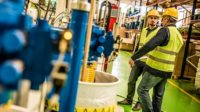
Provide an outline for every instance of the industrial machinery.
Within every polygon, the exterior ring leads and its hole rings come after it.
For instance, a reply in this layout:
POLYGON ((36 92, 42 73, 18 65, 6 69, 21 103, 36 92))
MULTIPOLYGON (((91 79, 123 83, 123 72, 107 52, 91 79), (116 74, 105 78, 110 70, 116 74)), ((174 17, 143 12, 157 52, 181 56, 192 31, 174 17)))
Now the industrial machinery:
POLYGON ((20 14, 23 10, 24 1, 22 0, 17 0, 13 1, 11 0, 7 0, 0 3, 0 16, 1 14, 0 22, 0 30, 1 28, 0 35, 1 35, 0 42, 0 89, 0 105, 8 102, 11 96, 11 91, 19 89, 18 88, 19 81, 22 76, 24 68, 24 64, 22 59, 20 57, 21 53, 27 44, 26 32, 30 29, 31 25, 31 20, 28 16, 20 14))
MULTIPOLYGON (((115 27, 113 26, 117 24, 117 18, 119 10, 120 10, 118 5, 114 4, 112 4, 108 1, 103 1, 100 8, 99 19, 99 24, 101 25, 103 22, 103 27, 105 28, 106 32, 112 32, 114 28, 115 27), (104 21, 102 18, 102 14, 103 12, 104 13, 104 17, 103 15, 104 21), (103 11, 103 7, 105 9, 104 12, 103 11)), ((110 56, 106 55, 103 57, 105 58, 103 62, 103 69, 106 73, 108 66, 108 64, 114 59, 109 59, 109 57, 110 56)), ((118 53, 116 51, 118 50, 116 50, 112 53, 112 57, 116 57, 118 53)), ((114 43, 114 40, 113 41, 114 43)))
MULTIPOLYGON (((0 50, 1 59, 0 60, 0 84, 1 88, 0 95, 0 104, 1 106, 9 102, 12 96, 12 91, 18 89, 18 84, 21 79, 28 79, 31 83, 31 89, 38 90, 40 86, 49 75, 52 67, 51 62, 55 49, 58 49, 59 44, 63 43, 67 43, 66 50, 61 52, 70 52, 71 47, 67 47, 67 46, 71 46, 70 42, 71 39, 69 34, 72 34, 68 31, 55 31, 51 29, 46 20, 38 20, 36 25, 33 28, 32 23, 30 16, 22 15, 24 4, 24 0, 18 0, 14 1, 10 0, 0 2, 0 13, 1 17, 0 22, 1 31, 0 36, 1 34, 0 43, 1 43, 0 50)), ((20 100, 20 98, 17 99, 20 100)), ((20 88, 21 84, 19 87, 20 88)))
POLYGON ((105 7, 106 10, 103 11, 106 11, 108 10, 108 12, 104 12, 105 13, 106 13, 108 14, 104 14, 104 18, 106 18, 106 25, 108 26, 105 26, 106 31, 108 32, 109 31, 113 31, 113 27, 114 25, 117 21, 117 19, 119 8, 116 4, 111 4, 109 1, 107 4, 105 0, 104 3, 103 1, 100 8, 99 21, 99 22, 103 22, 102 19, 103 8, 105 7))
POLYGON ((83 78, 83 81, 90 82, 94 82, 95 74, 97 69, 98 59, 100 57, 103 55, 105 57, 109 57, 114 49, 113 48, 114 42, 114 38, 112 34, 112 32, 104 33, 106 32, 99 27, 100 26, 94 25, 93 25, 91 37, 90 46, 88 61, 87 68, 87 73, 86 75, 84 80, 83 78))
MULTIPOLYGON (((90 9, 90 5, 87 0, 82 0, 72 4, 72 10, 71 21, 69 24, 69 29, 56 30, 51 28, 46 20, 42 20, 38 19, 35 26, 32 25, 32 21, 30 17, 22 14, 24 6, 24 0, 18 0, 14 1, 10 0, 0 2, 0 29, 1 27, 0 36, 1 34, 0 43, 0 106, 8 103, 12 98, 12 90, 19 90, 22 85, 18 86, 21 80, 25 79, 30 81, 30 89, 39 90, 44 81, 53 78, 57 77, 55 72, 59 72, 60 67, 65 67, 65 76, 64 74, 66 80, 60 88, 59 95, 59 112, 73 112, 74 110, 76 98, 78 84, 81 65, 81 61, 83 58, 83 51, 87 27, 88 17, 88 13, 90 9)), ((89 61, 95 61, 102 53, 106 56, 110 55, 113 49, 114 40, 111 32, 108 32, 105 36, 105 31, 101 30, 98 26, 93 26, 92 38, 89 56, 89 61)), ((23 96, 18 97, 17 100, 24 99, 23 96)))
POLYGON ((105 31, 103 30, 99 27, 95 25, 93 25, 92 34, 91 43, 90 41, 90 46, 89 59, 87 60, 92 61, 97 61, 97 58, 102 56, 100 55, 103 53, 104 56, 107 57, 110 55, 113 50, 114 38, 112 34, 112 32, 108 32, 105 36, 105 31))

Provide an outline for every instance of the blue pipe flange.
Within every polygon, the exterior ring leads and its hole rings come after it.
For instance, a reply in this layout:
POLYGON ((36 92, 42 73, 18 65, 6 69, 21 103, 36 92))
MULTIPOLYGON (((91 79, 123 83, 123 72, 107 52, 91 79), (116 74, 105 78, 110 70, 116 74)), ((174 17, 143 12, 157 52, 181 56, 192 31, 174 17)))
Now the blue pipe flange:
POLYGON ((92 29, 92 33, 97 35, 98 36, 103 36, 105 32, 105 31, 100 28, 99 26, 95 25, 93 25, 92 29))
POLYGON ((9 26, 13 26, 17 24, 18 24, 18 22, 22 12, 23 12, 24 4, 24 0, 3 0, 3 1, 1 0, 0 7, 0 13, 1 15, 0 20, 0 24, 2 25, 9 26))
POLYGON ((106 39, 105 38, 104 36, 100 36, 98 39, 98 40, 100 43, 104 43, 106 39))
POLYGON ((50 27, 47 21, 45 20, 38 20, 37 23, 38 21, 37 26, 37 28, 39 28, 45 31, 50 31, 50 27))
POLYGON ((106 36, 106 40, 104 44, 103 43, 104 48, 106 48, 103 53, 106 58, 111 54, 114 49, 113 47, 114 43, 114 38, 112 34, 112 32, 108 32, 106 36))
POLYGON ((99 53, 103 53, 104 49, 104 47, 102 46, 98 46, 97 49, 98 54, 99 53))
POLYGON ((20 19, 18 23, 18 27, 22 30, 27 31, 31 29, 33 24, 32 23, 32 18, 30 16, 26 15, 22 15, 21 14, 20 19))
POLYGON ((4 34, 2 36, 2 44, 3 50, 7 53, 13 53, 18 52, 22 50, 26 43, 26 41, 25 36, 23 32, 19 30, 11 30, 4 32, 4 34))
POLYGON ((23 63, 21 61, 17 60, 18 61, 7 61, 3 63, 0 67, 0 84, 4 85, 5 87, 9 87, 9 88, 11 87, 13 89, 17 89, 19 78, 20 80, 23 70, 23 63))
POLYGON ((106 39, 104 35, 105 31, 100 28, 99 26, 95 25, 93 25, 92 30, 92 34, 90 43, 90 47, 88 60, 91 61, 97 61, 98 57, 100 57, 103 52, 105 47, 103 47, 104 43, 105 43, 106 39))

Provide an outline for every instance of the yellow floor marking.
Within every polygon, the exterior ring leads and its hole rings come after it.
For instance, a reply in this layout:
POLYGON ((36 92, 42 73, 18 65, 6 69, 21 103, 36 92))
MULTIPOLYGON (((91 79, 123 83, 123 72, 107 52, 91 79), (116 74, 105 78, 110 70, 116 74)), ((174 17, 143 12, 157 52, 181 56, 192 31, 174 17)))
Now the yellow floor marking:
POLYGON ((175 87, 185 94, 192 98, 192 100, 193 100, 200 104, 200 100, 190 94, 183 89, 178 86, 172 82, 173 81, 168 80, 168 83, 175 87))

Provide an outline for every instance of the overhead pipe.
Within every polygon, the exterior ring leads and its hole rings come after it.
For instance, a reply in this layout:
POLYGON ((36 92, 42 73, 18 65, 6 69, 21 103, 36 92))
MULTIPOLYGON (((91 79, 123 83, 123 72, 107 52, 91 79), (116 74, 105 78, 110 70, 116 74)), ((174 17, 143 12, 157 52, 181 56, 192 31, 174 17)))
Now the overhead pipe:
MULTIPOLYGON (((106 24, 109 25, 109 19, 111 15, 111 3, 109 1, 106 7, 108 7, 108 17, 106 17, 108 18, 104 17, 104 20, 107 19, 107 23, 106 24)), ((106 1, 104 1, 101 5, 100 10, 98 22, 99 21, 100 23, 102 12, 103 5, 104 7, 106 5, 106 1)), ((105 29, 107 33, 108 30, 108 27, 105 29)), ((104 26, 105 26, 105 24, 103 25, 104 26)), ((105 13, 105 12, 104 11, 104 13, 105 13)), ((105 15, 104 14, 104 16, 105 16, 105 15)), ((105 28, 106 27, 104 27, 104 28, 105 28)))
POLYGON ((48 0, 48 3, 47 8, 45 13, 44 20, 48 19, 47 18, 48 13, 50 8, 51 2, 51 0, 48 0))
MULTIPOLYGON (((143 28, 147 27, 147 17, 144 18, 144 23, 143 28)), ((146 13, 145 17, 147 14, 147 9, 148 9, 146 5, 145 13, 146 13)), ((150 0, 147 0, 147 4, 149 1, 150 0)))
POLYGON ((99 14, 99 0, 96 0, 96 9, 95 13, 96 15, 96 19, 95 17, 96 21, 94 21, 98 23, 99 21, 98 22, 99 14))
MULTIPOLYGON (((119 10, 117 16, 118 14, 117 19, 117 21, 116 21, 118 24, 120 16, 120 12, 119 10)), ((118 0, 117 3, 118 9, 120 6, 120 0, 118 0)))
POLYGON ((133 13, 135 13, 135 9, 137 2, 137 0, 135 0, 134 5, 134 9, 133 13))
POLYGON ((108 3, 108 0, 106 0, 106 4, 105 8, 104 15, 103 27, 105 28, 106 20, 106 15, 108 3))
MULTIPOLYGON (((140 4, 139 13, 141 12, 142 0, 140 0, 140 4)), ((137 21, 139 21, 140 16, 138 16, 137 21)))

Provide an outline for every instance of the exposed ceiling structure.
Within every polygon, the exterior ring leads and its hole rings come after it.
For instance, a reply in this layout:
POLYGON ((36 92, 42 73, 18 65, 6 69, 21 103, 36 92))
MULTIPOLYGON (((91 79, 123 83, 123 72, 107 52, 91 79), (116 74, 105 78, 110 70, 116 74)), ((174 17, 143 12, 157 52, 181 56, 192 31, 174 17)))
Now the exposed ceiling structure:
MULTIPOLYGON (((135 0, 120 0, 120 3, 131 4, 131 1, 133 5, 135 2, 135 0)), ((107 0, 113 3, 116 3, 118 1, 116 0, 107 0)), ((146 1, 148 0, 142 0, 143 4, 146 4, 146 1)), ((137 4, 139 4, 140 0, 136 0, 137 4)), ((100 1, 104 1, 106 0, 102 0, 100 1)))

